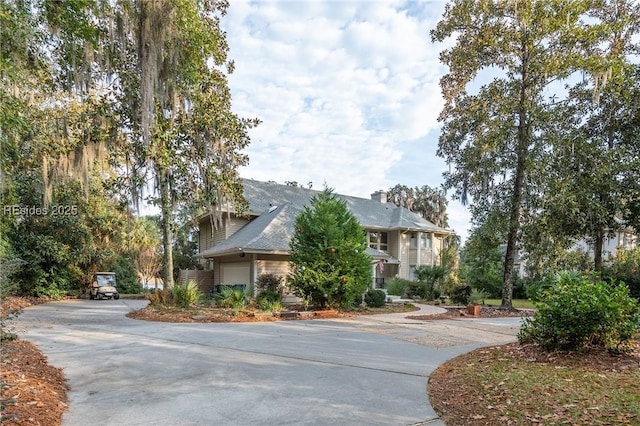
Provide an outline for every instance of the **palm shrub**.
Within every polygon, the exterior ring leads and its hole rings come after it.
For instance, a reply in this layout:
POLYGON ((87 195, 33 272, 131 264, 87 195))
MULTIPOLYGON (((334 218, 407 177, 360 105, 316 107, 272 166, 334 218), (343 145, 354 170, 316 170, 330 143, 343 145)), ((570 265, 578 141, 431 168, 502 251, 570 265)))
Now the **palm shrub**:
POLYGON ((239 289, 235 289, 231 287, 224 287, 219 294, 215 295, 216 306, 233 309, 236 315, 243 309, 247 306, 247 296, 244 291, 239 289))
POLYGON ((525 319, 518 336, 520 342, 531 342, 549 350, 565 350, 576 351, 591 347, 603 348, 613 352, 626 352, 630 347, 629 343, 640 326, 640 309, 636 300, 630 297, 628 287, 624 284, 612 285, 592 277, 570 272, 557 273, 554 285, 543 293, 540 302, 536 303, 537 311, 534 317, 525 319))
POLYGON ((178 284, 174 286, 171 290, 172 298, 173 303, 179 306, 185 307, 194 306, 202 300, 204 296, 199 287, 195 281, 191 280, 183 284, 178 284))

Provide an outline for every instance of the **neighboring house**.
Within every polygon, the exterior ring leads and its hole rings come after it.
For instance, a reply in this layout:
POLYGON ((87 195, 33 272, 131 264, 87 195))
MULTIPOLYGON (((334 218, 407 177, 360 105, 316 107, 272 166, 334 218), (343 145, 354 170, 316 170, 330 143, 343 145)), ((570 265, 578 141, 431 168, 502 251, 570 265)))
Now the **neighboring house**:
MULTIPOLYGON (((244 195, 249 205, 248 217, 237 217, 233 211, 223 213, 221 223, 216 228, 208 214, 199 219, 199 255, 208 274, 212 274, 213 286, 243 284, 248 286, 253 284, 259 275, 269 273, 285 276, 289 273, 289 244, 294 232, 295 218, 318 192, 311 189, 243 179, 244 195)), ((379 191, 372 194, 372 200, 340 195, 366 232, 375 280, 372 285, 378 288, 384 288, 385 280, 395 276, 411 280, 416 266, 439 264, 441 251, 445 244, 444 239, 455 232, 437 226, 406 209, 386 202, 386 192, 379 191)), ((205 291, 211 290, 210 286, 203 286, 205 291)))
MULTIPOLYGON (((619 250, 633 250, 638 246, 637 241, 637 236, 634 229, 626 225, 624 221, 617 219, 616 220, 621 227, 610 235, 605 237, 603 246, 602 255, 603 261, 616 258, 619 250)), ((590 258, 594 259, 594 245, 585 240, 581 240, 576 242, 572 250, 578 250, 587 253, 590 258)))
MULTIPOLYGON (((635 231, 632 227, 626 226, 622 220, 616 219, 620 227, 604 238, 602 253, 602 260, 605 262, 616 258, 620 250, 632 250, 638 247, 638 240, 635 231)), ((584 239, 576 241, 569 251, 585 253, 592 262, 595 256, 593 243, 584 239)), ((519 278, 527 277, 527 268, 526 260, 522 259, 520 252, 517 252, 513 267, 517 270, 519 278)), ((503 245, 504 249, 506 252, 506 245, 503 245)))

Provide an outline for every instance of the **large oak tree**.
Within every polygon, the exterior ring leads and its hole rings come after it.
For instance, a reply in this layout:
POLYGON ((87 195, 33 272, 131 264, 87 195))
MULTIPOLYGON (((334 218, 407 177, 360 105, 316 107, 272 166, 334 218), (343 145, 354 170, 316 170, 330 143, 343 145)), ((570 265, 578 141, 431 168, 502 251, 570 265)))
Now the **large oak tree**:
POLYGON ((453 45, 441 52, 440 60, 450 70, 440 81, 445 104, 439 118, 443 125, 438 152, 451 166, 451 171, 445 174, 447 188, 455 188, 462 201, 472 200, 471 210, 476 223, 482 223, 488 215, 502 218, 502 226, 506 231, 506 249, 503 276, 502 307, 511 307, 514 265, 522 230, 522 220, 537 194, 536 164, 546 147, 545 135, 548 127, 558 124, 549 107, 554 87, 580 69, 585 55, 580 41, 584 36, 583 14, 588 10, 588 2, 456 0, 447 5, 442 19, 431 32, 432 42, 442 42, 453 37, 453 45))

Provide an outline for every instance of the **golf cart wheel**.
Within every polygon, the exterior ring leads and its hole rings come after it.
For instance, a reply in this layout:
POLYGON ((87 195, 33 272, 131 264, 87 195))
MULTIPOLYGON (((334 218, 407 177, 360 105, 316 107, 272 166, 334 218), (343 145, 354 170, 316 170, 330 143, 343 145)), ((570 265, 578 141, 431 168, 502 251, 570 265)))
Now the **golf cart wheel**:
POLYGON ((112 297, 116 300, 118 300, 120 298, 119 294, 116 294, 112 297))

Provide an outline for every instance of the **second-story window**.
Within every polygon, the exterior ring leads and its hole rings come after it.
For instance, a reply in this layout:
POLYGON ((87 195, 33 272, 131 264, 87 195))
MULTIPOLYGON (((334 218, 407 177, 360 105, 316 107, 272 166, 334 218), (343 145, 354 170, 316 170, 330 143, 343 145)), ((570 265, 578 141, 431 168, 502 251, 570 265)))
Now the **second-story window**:
POLYGON ((369 247, 378 250, 387 252, 388 248, 388 237, 387 232, 369 231, 369 247))
POLYGON ((432 248, 432 235, 424 233, 412 233, 410 241, 410 248, 415 249, 417 248, 418 240, 420 245, 419 247, 422 249, 432 248))

